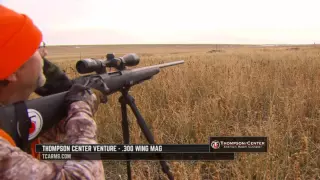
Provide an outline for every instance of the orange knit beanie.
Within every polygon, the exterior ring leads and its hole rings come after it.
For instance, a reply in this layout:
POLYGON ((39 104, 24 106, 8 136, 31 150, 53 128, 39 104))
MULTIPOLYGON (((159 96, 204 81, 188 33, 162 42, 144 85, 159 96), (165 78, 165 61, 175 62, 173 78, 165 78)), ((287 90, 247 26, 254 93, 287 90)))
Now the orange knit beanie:
POLYGON ((42 40, 42 34, 40 30, 34 25, 32 20, 27 16, 23 14, 20 14, 0 4, 0 81, 6 78, 10 75, 18 70, 36 51, 40 44, 42 40))

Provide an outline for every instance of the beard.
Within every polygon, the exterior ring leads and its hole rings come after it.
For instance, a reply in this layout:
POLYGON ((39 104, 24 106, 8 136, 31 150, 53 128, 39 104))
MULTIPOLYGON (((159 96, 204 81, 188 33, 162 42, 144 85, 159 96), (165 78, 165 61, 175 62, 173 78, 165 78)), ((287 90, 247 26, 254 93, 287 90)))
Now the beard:
POLYGON ((37 88, 39 88, 45 85, 46 81, 46 79, 45 75, 41 72, 39 75, 38 79, 37 80, 37 88))
POLYGON ((37 80, 37 87, 35 88, 39 88, 45 85, 46 81, 46 77, 43 72, 43 68, 44 64, 42 59, 41 64, 42 62, 41 67, 41 68, 38 79, 37 80))

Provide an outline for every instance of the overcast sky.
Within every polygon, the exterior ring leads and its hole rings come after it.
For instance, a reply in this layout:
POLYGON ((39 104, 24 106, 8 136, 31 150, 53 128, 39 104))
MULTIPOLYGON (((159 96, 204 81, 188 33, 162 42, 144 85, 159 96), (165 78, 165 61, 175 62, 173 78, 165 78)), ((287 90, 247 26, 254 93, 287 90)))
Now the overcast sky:
POLYGON ((305 44, 320 43, 320 0, 217 0, 111 0, 0 0, 2 4, 18 12, 27 14, 43 32, 45 41, 50 45, 73 44, 120 44, 171 43, 206 43, 214 44, 218 43, 249 44, 305 44))

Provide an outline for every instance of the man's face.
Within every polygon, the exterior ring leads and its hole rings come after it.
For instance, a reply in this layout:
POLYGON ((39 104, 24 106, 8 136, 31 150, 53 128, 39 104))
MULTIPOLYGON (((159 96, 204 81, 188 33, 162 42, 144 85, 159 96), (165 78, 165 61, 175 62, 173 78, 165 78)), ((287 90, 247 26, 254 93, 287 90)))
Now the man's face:
POLYGON ((10 104, 19 101, 23 101, 29 99, 30 95, 38 88, 43 86, 45 84, 46 80, 45 76, 43 73, 43 60, 38 51, 37 49, 36 52, 30 57, 28 61, 21 66, 16 72, 10 75, 5 79, 8 83, 5 85, 1 86, 0 91, 1 92, 0 97, 0 102, 3 104, 10 104))
POLYGON ((22 88, 29 89, 32 93, 35 89, 44 85, 46 80, 46 79, 43 73, 43 60, 39 52, 37 50, 30 58, 16 73, 16 80, 15 84, 20 87, 22 88))

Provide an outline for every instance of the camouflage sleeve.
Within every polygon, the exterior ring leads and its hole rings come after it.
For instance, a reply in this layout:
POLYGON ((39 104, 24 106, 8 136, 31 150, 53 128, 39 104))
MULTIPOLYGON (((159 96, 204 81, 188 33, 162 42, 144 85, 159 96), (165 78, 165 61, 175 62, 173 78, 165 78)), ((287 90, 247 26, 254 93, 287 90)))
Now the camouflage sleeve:
POLYGON ((51 128, 39 136, 39 138, 41 143, 48 143, 53 144, 58 143, 63 143, 63 139, 65 138, 66 133, 64 123, 65 125, 66 119, 62 119, 59 123, 60 124, 55 125, 51 128))
MULTIPOLYGON (((0 179, 20 180, 21 179, 40 179, 38 180, 51 179, 105 179, 104 171, 102 161, 96 160, 83 160, 81 161, 69 160, 62 163, 55 163, 48 161, 40 161, 16 147, 14 147, 4 139, 0 138, 0 179)), ((96 135, 96 122, 92 119, 93 115, 89 106, 84 102, 76 102, 72 104, 68 114, 66 126, 66 142, 74 144, 97 144, 96 135)))

